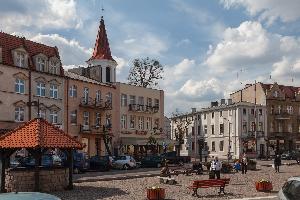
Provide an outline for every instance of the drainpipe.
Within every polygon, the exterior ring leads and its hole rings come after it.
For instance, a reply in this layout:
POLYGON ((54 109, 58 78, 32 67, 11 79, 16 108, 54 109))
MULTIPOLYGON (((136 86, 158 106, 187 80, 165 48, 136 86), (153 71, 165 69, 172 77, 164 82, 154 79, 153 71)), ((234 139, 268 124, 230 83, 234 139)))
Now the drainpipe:
POLYGON ((66 82, 66 94, 65 92, 66 96, 65 94, 66 108, 66 112, 65 110, 66 114, 66 119, 65 117, 66 123, 66 131, 68 134, 69 124, 69 78, 67 77, 65 78, 66 82))

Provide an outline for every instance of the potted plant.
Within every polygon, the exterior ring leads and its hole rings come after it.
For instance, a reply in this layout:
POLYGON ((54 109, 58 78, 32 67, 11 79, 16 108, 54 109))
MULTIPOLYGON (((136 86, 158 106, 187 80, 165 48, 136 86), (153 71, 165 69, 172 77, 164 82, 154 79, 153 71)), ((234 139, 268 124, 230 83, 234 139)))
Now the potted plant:
POLYGON ((268 192, 272 190, 273 189, 272 184, 273 183, 269 181, 264 179, 259 180, 261 181, 257 181, 255 185, 256 185, 256 189, 257 191, 268 192))
POLYGON ((256 166, 257 162, 254 160, 250 159, 248 162, 248 167, 247 165, 248 170, 256 170, 256 166))
POLYGON ((147 188, 147 199, 150 200, 164 200, 165 198, 165 189, 163 188, 161 188, 158 186, 156 187, 147 188))

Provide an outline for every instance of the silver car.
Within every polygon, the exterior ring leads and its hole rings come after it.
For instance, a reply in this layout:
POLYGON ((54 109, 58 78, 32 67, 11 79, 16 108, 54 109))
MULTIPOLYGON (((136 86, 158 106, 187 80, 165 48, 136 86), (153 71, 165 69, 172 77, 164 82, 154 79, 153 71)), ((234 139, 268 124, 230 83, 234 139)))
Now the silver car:
POLYGON ((282 188, 280 190, 278 195, 280 200, 300 200, 300 176, 298 177, 293 177, 289 178, 282 188))

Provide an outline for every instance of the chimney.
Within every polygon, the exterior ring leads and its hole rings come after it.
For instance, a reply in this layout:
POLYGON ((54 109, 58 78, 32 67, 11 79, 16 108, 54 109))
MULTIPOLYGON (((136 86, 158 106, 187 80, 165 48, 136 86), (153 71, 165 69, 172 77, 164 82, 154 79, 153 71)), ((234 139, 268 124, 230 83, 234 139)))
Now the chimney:
POLYGON ((227 102, 228 105, 231 105, 232 103, 232 99, 228 99, 227 102))
POLYGON ((216 102, 211 102, 211 107, 218 106, 218 101, 214 101, 216 102))
POLYGON ((196 108, 191 108, 193 114, 194 113, 196 112, 196 108))
POLYGON ((225 105, 225 99, 221 99, 221 105, 225 105))

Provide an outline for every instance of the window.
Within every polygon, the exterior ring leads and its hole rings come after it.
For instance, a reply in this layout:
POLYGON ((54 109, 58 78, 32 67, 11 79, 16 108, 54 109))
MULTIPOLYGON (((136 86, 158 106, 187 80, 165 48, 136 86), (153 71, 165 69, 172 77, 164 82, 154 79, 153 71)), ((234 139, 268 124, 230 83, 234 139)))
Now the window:
POLYGON ((282 123, 280 122, 278 122, 278 132, 282 132, 282 123))
POLYGON ((224 151, 224 141, 220 141, 219 145, 219 149, 220 151, 224 151))
POLYGON ((215 134, 214 131, 214 125, 211 125, 211 134, 214 135, 215 134))
POLYGON ((192 151, 196 150, 195 149, 195 142, 192 142, 192 151))
POLYGON ((101 114, 97 112, 95 116, 95 126, 98 127, 101 125, 101 114))
POLYGON ((136 96, 130 95, 130 100, 129 101, 131 102, 129 102, 131 105, 136 104, 136 96))
POLYGON ((197 115, 197 119, 198 121, 202 118, 201 117, 200 115, 197 115))
POLYGON ((158 128, 157 129, 159 128, 159 123, 160 119, 158 118, 157 117, 154 121, 154 128, 158 128))
POLYGON ((151 117, 147 117, 146 120, 146 130, 151 130, 152 128, 152 118, 151 117))
POLYGON ((21 79, 19 79, 17 78, 15 82, 15 92, 20 94, 24 94, 25 92, 25 81, 21 79))
POLYGON ((206 113, 204 113, 204 121, 206 118, 206 113))
POLYGON ((121 128, 123 129, 127 129, 127 115, 122 115, 121 118, 121 128))
POLYGON ((220 134, 224 134, 224 124, 220 124, 220 134))
POLYGON ((272 121, 270 124, 270 132, 274 132, 274 123, 272 121))
POLYGON ((279 95, 278 91, 274 91, 273 93, 273 97, 278 97, 278 93, 279 95))
POLYGON ((263 123, 261 122, 259 122, 258 127, 258 131, 263 131, 263 123))
POLYGON ((288 123, 288 132, 292 133, 293 132, 292 123, 288 123))
POLYGON ((258 115, 262 115, 262 109, 259 109, 258 111, 258 115))
POLYGON ((288 114, 293 114, 293 107, 291 106, 287 106, 287 110, 288 114))
POLYGON ((39 82, 37 84, 37 96, 40 96, 45 97, 45 83, 39 82))
POLYGON ((77 97, 77 86, 76 85, 72 85, 69 90, 69 96, 72 97, 77 97))
POLYGON ((57 124, 58 122, 58 112, 56 111, 50 111, 50 122, 53 124, 57 124))
POLYGON ((112 93, 110 92, 109 91, 106 95, 106 101, 110 103, 112 103, 112 93))
POLYGON ((256 122, 251 122, 251 131, 254 132, 256 127, 254 126, 256 126, 255 123, 256 122))
POLYGON ((229 116, 232 116, 232 110, 229 110, 229 116))
POLYGON ((221 111, 219 113, 221 118, 223 116, 223 112, 221 111))
POLYGON ((138 104, 140 105, 144 105, 144 97, 140 97, 142 96, 138 97, 138 104))
POLYGON ((157 108, 159 108, 159 99, 155 99, 155 105, 153 105, 157 108))
POLYGON ((293 180, 288 182, 283 186, 283 189, 282 187, 283 192, 288 199, 300 199, 300 181, 293 180))
POLYGON ((96 101, 98 104, 101 100, 101 91, 99 90, 97 90, 96 95, 96 101))
POLYGON ((197 132, 198 135, 200 135, 201 131, 201 127, 202 126, 198 125, 197 132))
POLYGON ((75 111, 71 111, 71 116, 70 114, 71 119, 70 120, 71 124, 77 124, 77 110, 73 110, 75 111))
POLYGON ((139 130, 144 130, 144 117, 143 116, 139 116, 138 118, 139 124, 139 130))
POLYGON ((214 112, 211 113, 211 118, 214 118, 214 112))
POLYGON ((85 87, 84 90, 84 99, 85 103, 88 103, 89 95, 89 89, 85 87))
POLYGON ((25 67, 25 53, 21 52, 17 52, 16 55, 16 66, 21 67, 25 67))
POLYGON ((204 125, 204 134, 207 134, 207 125, 204 125))
POLYGON ((278 114, 281 114, 281 107, 282 106, 278 105, 278 114))
POLYGON ((45 63, 46 63, 45 59, 44 59, 40 57, 38 58, 37 59, 37 70, 40 71, 44 72, 45 70, 45 63))
POLYGON ((58 97, 58 86, 53 84, 50 84, 50 98, 52 98, 57 99, 58 97))
POLYGON ((192 136, 196 135, 195 134, 195 127, 193 125, 192 130, 192 136))
POLYGON ((85 126, 89 126, 89 112, 85 111, 83 113, 83 125, 85 126))
POLYGON ((246 109, 244 107, 243 111, 243 115, 246 115, 247 113, 246 109))
POLYGON ((152 99, 151 98, 147 98, 147 106, 152 107, 152 99))
POLYGON ((131 115, 130 116, 130 128, 133 129, 135 128, 135 116, 131 115))
POLYGON ((110 67, 106 67, 106 82, 111 82, 111 71, 110 67))
POLYGON ((16 107, 15 110, 15 121, 18 122, 24 122, 24 114, 25 110, 24 107, 16 107))
POLYGON ((254 115, 255 113, 254 109, 251 109, 251 115, 254 115))
POLYGON ((214 152, 215 152, 215 143, 216 142, 212 141, 212 146, 211 151, 214 152))
POLYGON ((243 128, 243 133, 246 133, 247 131, 247 122, 243 122, 243 125, 242 130, 243 128))
POLYGON ((121 106, 123 107, 127 106, 127 95, 125 94, 121 94, 121 106))
POLYGON ((52 60, 51 59, 49 69, 49 73, 56 74, 58 74, 58 61, 52 60))

